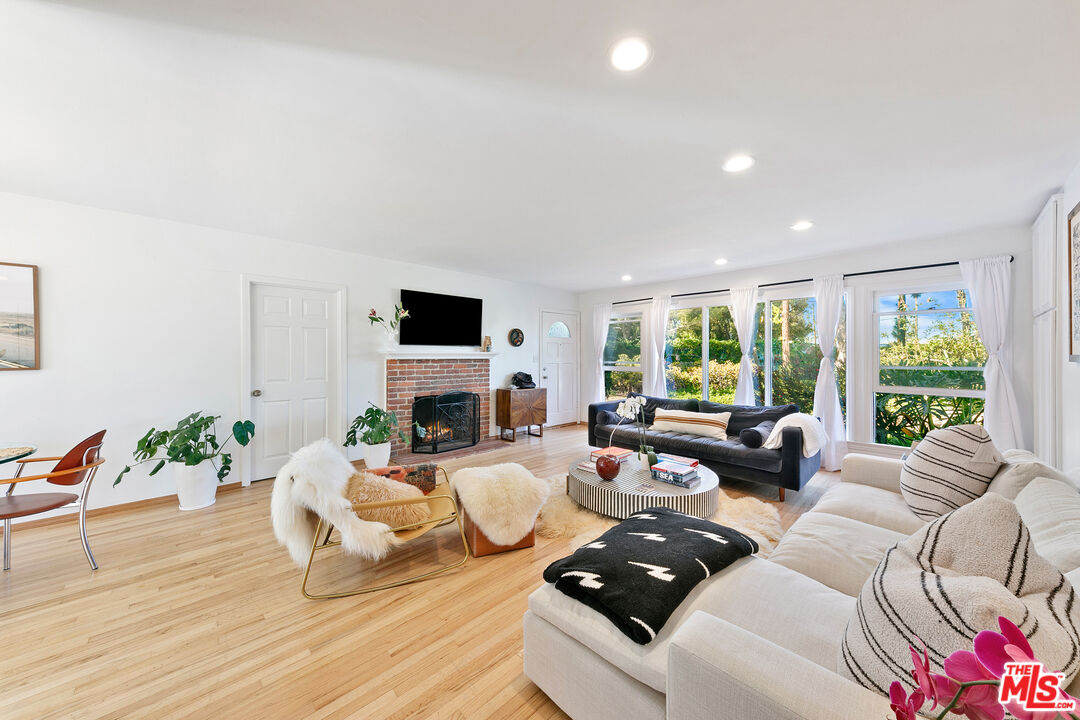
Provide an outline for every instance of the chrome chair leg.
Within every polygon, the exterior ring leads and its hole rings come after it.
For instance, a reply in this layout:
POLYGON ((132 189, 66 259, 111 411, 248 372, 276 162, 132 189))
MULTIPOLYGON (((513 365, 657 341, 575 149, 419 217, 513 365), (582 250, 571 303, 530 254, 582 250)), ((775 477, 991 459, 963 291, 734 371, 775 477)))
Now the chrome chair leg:
POLYGON ((6 571, 10 569, 11 565, 10 559, 11 537, 11 519, 4 519, 4 536, 3 559, 3 570, 6 571))
MULTIPOLYGON (((93 474, 91 474, 85 482, 81 492, 79 512, 79 527, 82 545, 84 552, 92 570, 97 570, 98 566, 91 551, 87 538, 85 520, 87 501, 89 491, 93 478, 93 474)), ((96 473, 97 467, 91 472, 96 473)))

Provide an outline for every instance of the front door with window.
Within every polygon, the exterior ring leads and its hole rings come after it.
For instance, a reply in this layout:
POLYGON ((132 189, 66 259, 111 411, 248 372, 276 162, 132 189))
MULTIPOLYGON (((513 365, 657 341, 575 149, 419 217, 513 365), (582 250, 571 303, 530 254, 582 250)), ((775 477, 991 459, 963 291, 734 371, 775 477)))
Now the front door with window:
POLYGON ((571 423, 578 421, 578 331, 579 321, 578 314, 572 312, 542 311, 541 316, 541 376, 539 385, 547 389, 547 403, 548 423, 552 425, 571 423))

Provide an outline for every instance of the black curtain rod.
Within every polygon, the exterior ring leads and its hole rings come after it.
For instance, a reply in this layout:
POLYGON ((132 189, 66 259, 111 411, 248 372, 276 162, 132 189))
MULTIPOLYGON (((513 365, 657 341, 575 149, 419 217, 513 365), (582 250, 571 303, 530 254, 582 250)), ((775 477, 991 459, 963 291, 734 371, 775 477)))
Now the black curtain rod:
MULTIPOLYGON (((845 279, 853 277, 917 270, 959 265, 959 261, 937 263, 849 273, 842 275, 845 279)), ((673 294, 671 298, 682 298, 730 292, 731 288, 723 289, 685 293, 673 294)), ((804 279, 775 282, 760 284, 758 288, 765 288, 812 282, 813 278, 804 278, 804 279)), ((631 304, 652 301, 651 297, 612 302, 612 305, 631 304)), ((1014 261, 1014 257, 1010 255, 1010 263, 1014 261)))

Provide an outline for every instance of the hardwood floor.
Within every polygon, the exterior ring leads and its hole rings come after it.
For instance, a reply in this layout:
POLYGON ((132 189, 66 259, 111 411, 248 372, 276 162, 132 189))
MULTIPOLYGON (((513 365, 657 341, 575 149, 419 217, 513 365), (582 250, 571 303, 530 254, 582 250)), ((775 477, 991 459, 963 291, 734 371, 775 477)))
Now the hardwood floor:
MULTIPOLYGON (((92 574, 80 549, 75 519, 13 530, 13 569, 0 577, 0 719, 56 718, 436 718, 443 719, 567 717, 521 673, 521 622, 528 594, 540 584, 543 568, 568 552, 568 540, 538 539, 534 548, 480 558, 435 579, 364 596, 326 601, 308 601, 299 594, 300 573, 273 537, 269 517, 270 481, 221 495, 213 508, 181 514, 174 502, 93 516, 88 521, 90 540, 101 569, 92 574)), ((584 425, 548 430, 543 439, 525 436, 489 452, 444 462, 448 470, 514 460, 543 478, 564 474, 568 464, 586 451, 584 425)), ((443 528, 418 548, 397 553, 384 573, 410 572, 457 552, 455 529, 443 528)), ((337 562, 336 553, 327 553, 313 583, 363 582, 373 576, 360 561, 337 562)), ((786 529, 834 480, 833 474, 821 473, 804 490, 778 505, 786 529)), ((723 488, 731 495, 751 495, 776 504, 776 490, 747 483, 723 488)))

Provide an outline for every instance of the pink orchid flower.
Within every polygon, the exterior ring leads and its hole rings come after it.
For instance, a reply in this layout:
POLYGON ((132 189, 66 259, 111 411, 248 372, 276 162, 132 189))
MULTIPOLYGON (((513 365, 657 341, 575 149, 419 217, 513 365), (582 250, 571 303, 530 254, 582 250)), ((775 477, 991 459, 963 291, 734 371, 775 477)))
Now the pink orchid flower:
MULTIPOLYGON (((1004 673, 1006 664, 1014 662, 1018 663, 1035 661, 1033 650, 1023 632, 1013 623, 1004 617, 999 617, 999 626, 1002 632, 984 631, 977 634, 974 640, 974 653, 979 663, 992 677, 1001 678, 1004 673)), ((1053 720, 1059 717, 1058 711, 1029 711, 1024 709, 1017 703, 1009 703, 1004 706, 1018 720, 1053 720)), ((1062 699, 1071 699, 1068 694, 1061 690, 1062 699)))
POLYGON ((934 678, 940 677, 930 673, 930 664, 925 643, 921 643, 923 647, 921 658, 918 652, 913 646, 909 646, 913 665, 912 675, 918 690, 926 700, 931 702, 931 710, 951 699, 952 695, 940 695, 937 691, 937 685, 934 678))
POLYGON ((369 313, 369 317, 373 317, 377 316, 377 310, 374 308, 372 308, 369 313))
MULTIPOLYGON (((944 660, 943 666, 948 676, 937 675, 933 676, 936 687, 936 695, 942 704, 946 704, 956 695, 961 683, 997 679, 979 661, 972 651, 957 651, 944 660)), ((998 689, 996 685, 980 685, 967 688, 951 712, 963 715, 972 720, 1002 720, 1005 711, 998 701, 997 696, 998 689)))
POLYGON ((924 697, 921 691, 915 690, 909 698, 900 681, 894 681, 890 686, 889 694, 890 704, 897 720, 919 720, 918 713, 924 701, 924 697))

